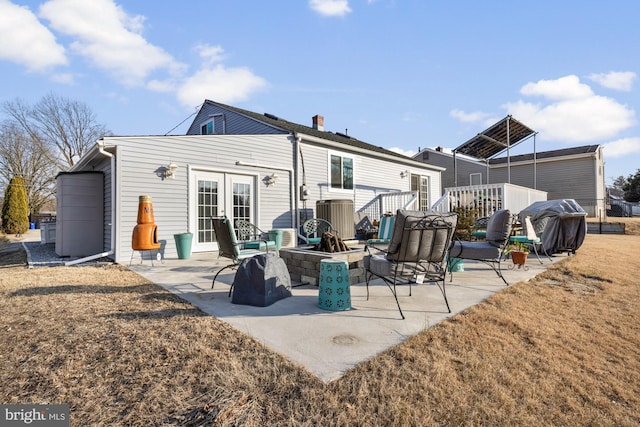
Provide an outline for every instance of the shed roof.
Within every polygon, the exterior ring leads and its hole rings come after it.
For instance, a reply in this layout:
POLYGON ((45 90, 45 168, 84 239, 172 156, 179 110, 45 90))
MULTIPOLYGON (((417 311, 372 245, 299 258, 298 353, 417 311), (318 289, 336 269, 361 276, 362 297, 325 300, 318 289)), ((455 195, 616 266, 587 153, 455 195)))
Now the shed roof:
POLYGON ((510 114, 503 119, 467 141, 453 150, 454 153, 467 155, 482 160, 487 160, 516 145, 528 138, 536 132, 515 119, 510 114))

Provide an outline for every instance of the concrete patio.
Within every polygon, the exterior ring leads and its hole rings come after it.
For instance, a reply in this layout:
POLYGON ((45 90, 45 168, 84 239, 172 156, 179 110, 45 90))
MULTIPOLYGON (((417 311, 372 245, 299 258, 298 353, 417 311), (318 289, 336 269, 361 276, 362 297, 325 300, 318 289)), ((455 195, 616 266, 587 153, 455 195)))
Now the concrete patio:
MULTIPOLYGON (((447 312, 445 303, 438 287, 432 284, 413 285, 410 297, 407 285, 399 286, 399 300, 406 318, 402 320, 391 292, 380 279, 370 283, 370 299, 366 298, 365 283, 351 284, 352 309, 345 311, 328 311, 318 308, 318 287, 309 285, 294 286, 291 297, 279 301, 268 307, 257 307, 232 304, 228 294, 235 273, 227 270, 217 278, 215 288, 211 290, 211 280, 220 267, 228 264, 228 259, 218 260, 217 253, 195 253, 187 260, 168 259, 161 263, 135 260, 130 269, 255 339, 310 371, 326 382, 336 379, 356 365, 424 330, 480 302, 507 287, 490 267, 482 263, 465 261, 463 272, 454 273, 452 282, 447 278, 446 291, 452 313, 447 312)), ((507 269, 509 261, 503 263, 505 277, 510 284, 528 280, 547 269, 550 265, 564 257, 545 258, 541 265, 532 253, 527 263, 529 270, 507 269)))

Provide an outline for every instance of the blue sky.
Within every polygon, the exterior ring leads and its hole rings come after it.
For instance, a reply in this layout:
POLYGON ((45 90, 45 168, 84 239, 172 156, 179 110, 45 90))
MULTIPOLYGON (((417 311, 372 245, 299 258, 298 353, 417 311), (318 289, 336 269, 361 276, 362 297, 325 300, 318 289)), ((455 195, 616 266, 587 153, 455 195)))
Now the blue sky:
MULTIPOLYGON (((206 98, 311 126, 311 116, 324 115, 326 131, 345 132, 363 141, 410 155, 421 148, 441 146, 453 149, 508 114, 537 131, 536 146, 541 151, 592 144, 604 144, 607 183, 621 175, 626 177, 640 168, 640 128, 638 123, 640 55, 640 2, 630 0, 534 1, 326 0, 219 1, 215 0, 166 1, 60 0, 38 1, 0 0, 0 102, 22 99, 33 104, 49 92, 88 104, 101 122, 116 135, 163 135, 183 122, 206 98)), ((533 151, 533 141, 522 143, 514 152, 533 151)), ((191 118, 172 132, 184 134, 191 118)))

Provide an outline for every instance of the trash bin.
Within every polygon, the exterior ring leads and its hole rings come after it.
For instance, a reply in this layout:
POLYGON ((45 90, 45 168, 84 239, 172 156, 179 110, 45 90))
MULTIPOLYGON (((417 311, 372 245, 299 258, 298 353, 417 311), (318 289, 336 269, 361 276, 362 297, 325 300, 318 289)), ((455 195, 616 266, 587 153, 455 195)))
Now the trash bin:
POLYGON ((273 229, 275 230, 270 230, 268 231, 269 239, 270 241, 274 241, 276 246, 276 250, 280 250, 282 246, 283 236, 283 230, 277 229, 273 229))
POLYGON ((189 259, 191 254, 193 234, 191 233, 181 233, 177 234, 174 234, 174 238, 179 259, 189 259))
POLYGON ((36 224, 37 223, 33 222, 28 223, 30 224, 29 229, 36 229, 36 224))

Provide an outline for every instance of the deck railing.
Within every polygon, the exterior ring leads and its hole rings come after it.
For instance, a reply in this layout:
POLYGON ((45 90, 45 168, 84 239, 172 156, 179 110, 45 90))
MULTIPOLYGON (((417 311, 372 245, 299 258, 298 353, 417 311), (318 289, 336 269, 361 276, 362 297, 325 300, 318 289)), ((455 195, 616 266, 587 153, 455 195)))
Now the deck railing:
POLYGON ((399 209, 408 209, 413 210, 417 209, 418 193, 409 191, 407 192, 393 192, 381 194, 377 196, 370 202, 357 211, 371 219, 380 219, 385 213, 390 212, 394 214, 399 209))
POLYGON ((503 209, 508 209, 513 213, 517 213, 530 205, 534 202, 547 200, 547 192, 542 191, 507 183, 501 183, 497 184, 492 184, 445 188, 445 195, 449 196, 445 198, 438 208, 442 211, 447 204, 449 210, 459 207, 478 209, 479 216, 491 216, 496 210, 503 209))

